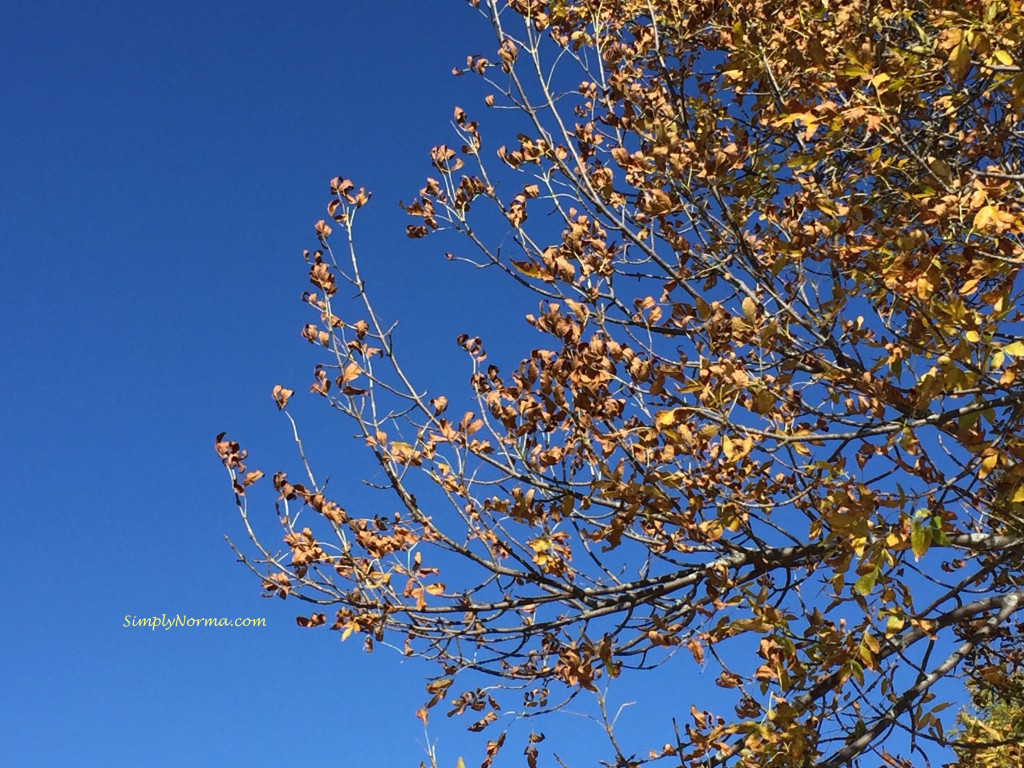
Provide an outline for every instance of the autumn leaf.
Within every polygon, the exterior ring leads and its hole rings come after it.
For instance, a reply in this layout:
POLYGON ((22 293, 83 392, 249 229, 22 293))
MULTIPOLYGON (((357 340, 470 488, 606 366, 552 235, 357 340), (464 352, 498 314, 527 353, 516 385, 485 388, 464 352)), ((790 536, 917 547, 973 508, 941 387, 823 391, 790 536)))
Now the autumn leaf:
POLYGON ((549 277, 547 273, 539 266, 531 262, 519 261, 514 260, 510 262, 515 269, 521 274, 527 277, 538 279, 545 279, 549 277))
POLYGON ((966 39, 961 39, 959 43, 949 52, 949 68, 950 74, 955 82, 962 82, 965 78, 971 65, 971 53, 966 39))
POLYGON ((910 537, 911 547, 915 560, 919 560, 925 553, 931 544, 931 529, 922 524, 921 520, 914 520, 911 525, 911 533, 910 537))
POLYGON ((756 317, 757 305, 755 301, 750 297, 745 297, 742 302, 742 309, 746 318, 751 320, 756 317))
POLYGON ((263 472, 259 470, 255 470, 245 474, 241 484, 246 487, 247 487, 252 485, 264 476, 263 472))
POLYGON ((283 387, 280 385, 275 385, 272 395, 279 409, 285 408, 290 398, 294 395, 294 391, 283 387))
POLYGON ((1004 354, 1016 357, 1024 357, 1024 341, 1019 340, 1010 343, 1002 347, 1001 350, 1004 354))

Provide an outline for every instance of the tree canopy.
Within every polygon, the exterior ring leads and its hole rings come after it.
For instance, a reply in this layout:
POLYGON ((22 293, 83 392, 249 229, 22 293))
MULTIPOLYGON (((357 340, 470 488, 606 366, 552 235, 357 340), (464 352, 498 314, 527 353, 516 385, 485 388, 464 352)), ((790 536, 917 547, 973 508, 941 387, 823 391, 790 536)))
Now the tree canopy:
MULTIPOLYGON (((1024 528, 1024 325, 1021 307, 1024 218, 1024 19, 1020 0, 556 0, 476 0, 496 34, 493 54, 469 56, 456 74, 482 78, 492 92, 478 110, 454 109, 455 140, 430 150, 431 176, 406 208, 409 237, 439 243, 470 281, 473 265, 501 271, 524 299, 520 360, 495 361, 471 328, 458 338, 471 370, 467 384, 425 393, 402 362, 401 331, 378 312, 360 272, 354 224, 370 193, 338 176, 308 261, 310 322, 301 335, 319 351, 311 386, 377 461, 389 495, 372 517, 349 514, 343 488, 317 483, 318 461, 300 453, 304 476, 270 473, 283 540, 255 509, 262 476, 236 441, 217 436, 250 543, 236 549, 269 593, 313 604, 298 623, 392 644, 437 663, 421 718, 441 703, 487 733, 486 766, 505 741, 501 706, 537 714, 579 694, 601 696, 611 678, 684 658, 734 697, 732 709, 710 712, 696 700, 657 744, 629 745, 607 723, 609 764, 703 766, 917 765, 951 743, 964 687, 1005 693, 1021 667, 1024 528)), ((272 395, 285 414, 293 391, 278 385, 272 395)), ((537 765, 537 735, 526 746, 526 762, 537 765)))
POLYGON ((970 684, 972 711, 962 711, 959 718, 959 732, 955 748, 962 768, 1017 768, 1024 765, 1024 679, 1019 673, 1009 677, 1002 675, 991 677, 982 685, 975 683, 970 684))

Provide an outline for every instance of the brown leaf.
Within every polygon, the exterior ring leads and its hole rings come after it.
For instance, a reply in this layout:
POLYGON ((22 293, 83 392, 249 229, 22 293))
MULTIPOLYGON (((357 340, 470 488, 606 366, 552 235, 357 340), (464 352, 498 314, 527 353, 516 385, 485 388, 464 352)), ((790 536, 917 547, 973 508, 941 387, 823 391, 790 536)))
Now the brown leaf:
POLYGON ((294 391, 283 387, 280 385, 275 385, 272 392, 272 396, 277 405, 280 410, 285 408, 290 398, 294 395, 294 391))

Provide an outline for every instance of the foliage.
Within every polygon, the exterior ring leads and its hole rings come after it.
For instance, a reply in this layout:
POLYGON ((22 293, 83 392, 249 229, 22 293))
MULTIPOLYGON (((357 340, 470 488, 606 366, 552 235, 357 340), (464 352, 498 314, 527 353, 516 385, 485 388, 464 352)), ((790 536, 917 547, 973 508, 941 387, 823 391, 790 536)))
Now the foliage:
MULTIPOLYGON (((352 226, 369 193, 341 176, 333 181, 327 219, 316 224, 319 247, 306 255, 313 290, 302 297, 316 316, 301 335, 321 352, 310 390, 326 399, 376 459, 392 497, 377 515, 359 517, 330 495, 303 454, 304 480, 273 474, 285 550, 259 533, 248 508, 261 472, 246 470, 246 451, 222 434, 217 441, 255 554, 238 552, 271 594, 299 598, 317 607, 298 622, 399 645, 440 665, 420 717, 442 702, 473 720, 470 730, 501 730, 508 701, 522 717, 584 692, 603 700, 610 678, 660 664, 681 650, 734 696, 734 709, 712 712, 695 705, 658 744, 629 749, 605 720, 615 765, 841 766, 867 759, 897 767, 926 759, 928 741, 945 744, 959 677, 987 666, 1019 670, 1024 536, 1024 337, 1020 307, 1024 243, 1024 23, 1020 0, 692 0, 486 0, 478 4, 497 35, 494 56, 470 56, 461 71, 490 83, 486 106, 511 108, 490 122, 455 108, 456 147, 439 145, 430 152, 434 173, 410 204, 409 237, 454 238, 453 259, 500 271, 531 294, 521 362, 502 368, 487 358, 481 338, 459 336, 472 370, 464 414, 459 392, 424 394, 404 367, 394 326, 377 314, 360 273, 352 226), (483 127, 492 124, 507 137, 485 146, 483 127)), ((285 414, 293 391, 277 386, 273 396, 285 414)), ((504 730, 488 741, 486 766, 505 740, 504 730)), ((536 765, 538 733, 526 746, 527 764, 536 765)))
POLYGON ((988 667, 983 678, 969 685, 974 712, 962 712, 959 717, 956 752, 961 766, 965 768, 1018 768, 1024 765, 1024 677, 1019 672, 1010 677, 997 667, 988 667))

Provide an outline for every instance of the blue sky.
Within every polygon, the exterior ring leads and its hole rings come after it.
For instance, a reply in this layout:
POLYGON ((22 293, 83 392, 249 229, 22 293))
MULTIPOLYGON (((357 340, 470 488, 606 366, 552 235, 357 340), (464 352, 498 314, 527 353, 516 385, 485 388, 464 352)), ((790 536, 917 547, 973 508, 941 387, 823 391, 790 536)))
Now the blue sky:
MULTIPOLYGON (((11 765, 278 765, 283 758, 316 757, 351 765, 419 765, 426 739, 413 713, 422 702, 425 667, 388 653, 365 655, 356 643, 340 645, 335 633, 299 630, 293 623, 299 604, 260 599, 258 585, 235 561, 222 536, 241 536, 223 469, 213 450, 214 434, 227 429, 270 469, 292 459, 288 428, 269 397, 276 382, 303 391, 309 381, 309 354, 298 334, 307 317, 298 299, 307 287, 301 250, 314 244, 312 223, 323 214, 330 177, 341 173, 374 190, 374 202, 360 213, 366 276, 384 316, 442 308, 444 321, 403 325, 413 364, 431 375, 462 359, 452 340, 460 330, 493 335, 509 319, 475 276, 453 271, 435 244, 407 241, 398 200, 412 198, 427 173, 429 147, 450 140, 453 105, 482 108, 481 85, 449 75, 468 53, 492 50, 489 26, 458 0, 435 3, 57 3, 44 1, 6 7, 0 27, 1 138, 4 149, 0 238, 5 268, 0 311, 4 332, 0 456, 5 473, 6 587, 1 595, 0 763, 11 765), (124 617, 158 615, 266 617, 266 629, 128 629, 124 617)), ((482 743, 442 717, 430 727, 443 765, 479 753, 482 743)), ((653 680, 652 699, 667 726, 676 679, 653 680)), ((296 417, 315 427, 325 411, 310 397, 294 400, 296 417)), ((543 730, 598 736, 568 714, 543 730)), ((320 448, 337 451, 336 436, 320 431, 320 448)))
MULTIPOLYGON (((459 1, 442 3, 200 3, 8 4, 0 24, 0 138, 4 147, 0 237, 5 273, 0 285, 4 337, 0 455, 8 480, 4 507, 7 579, 0 624, 0 763, 8 765, 271 765, 306 752, 357 765, 416 765, 423 756, 423 731, 411 714, 423 699, 422 674, 391 654, 366 655, 327 632, 302 632, 294 625, 295 605, 260 599, 257 583, 234 560, 222 537, 240 532, 225 477, 213 449, 214 435, 225 428, 282 457, 289 451, 286 426, 269 399, 273 383, 307 381, 298 298, 306 286, 300 249, 312 245, 312 222, 322 215, 329 177, 342 172, 375 189, 375 203, 365 211, 367 238, 380 253, 380 274, 429 255, 409 247, 397 198, 410 198, 426 173, 429 146, 445 138, 460 83, 448 74, 469 49, 486 43, 489 29, 459 1), (123 628, 124 616, 162 614, 267 617, 267 629, 147 631, 123 628)), ((394 281, 383 301, 401 300, 401 281, 394 281)))

